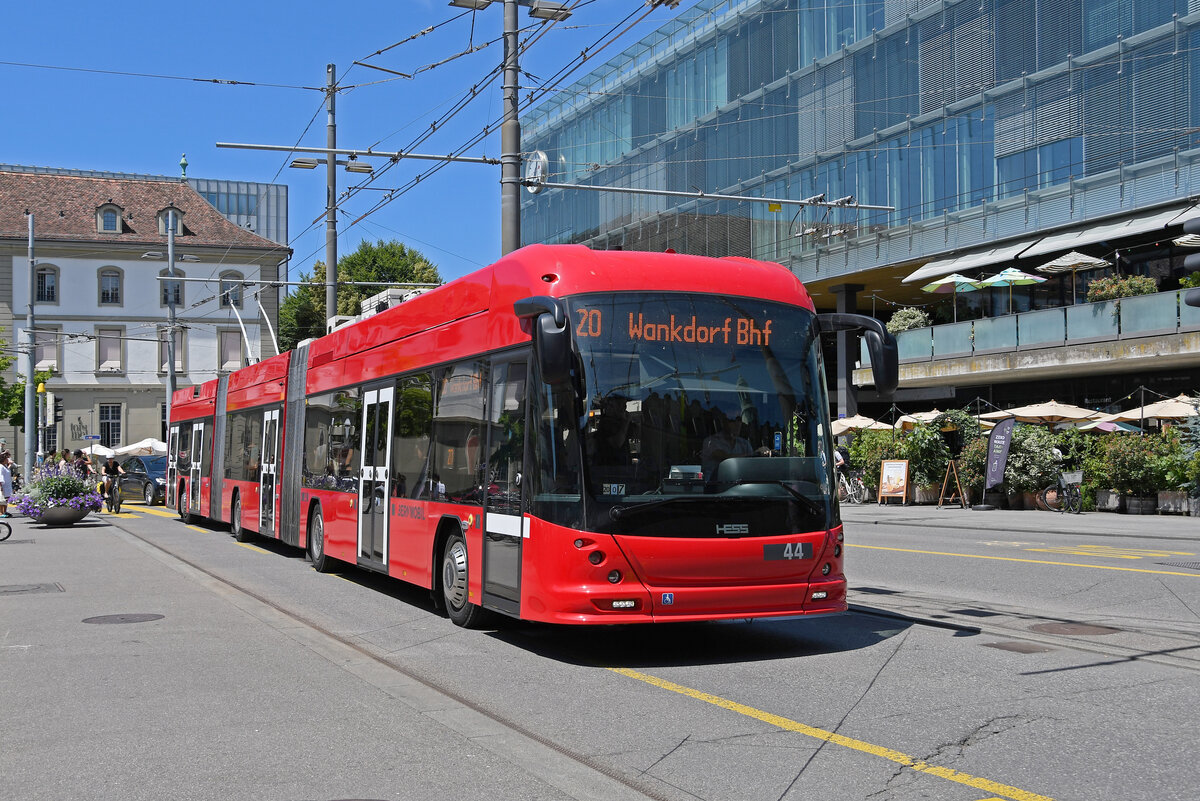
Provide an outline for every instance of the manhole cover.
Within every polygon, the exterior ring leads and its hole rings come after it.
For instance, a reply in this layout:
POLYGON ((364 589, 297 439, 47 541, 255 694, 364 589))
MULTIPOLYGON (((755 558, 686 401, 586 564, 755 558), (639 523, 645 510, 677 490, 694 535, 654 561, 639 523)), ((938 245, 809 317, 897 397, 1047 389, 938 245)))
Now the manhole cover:
POLYGON ((144 613, 128 613, 124 614, 119 614, 98 616, 85 619, 81 622, 89 624, 119 624, 147 622, 162 619, 164 616, 160 614, 144 613))
POLYGON ((1200 570, 1200 561, 1193 561, 1174 560, 1170 561, 1164 561, 1159 563, 1160 565, 1174 567, 1183 568, 1193 570, 1200 570))
POLYGON ((65 592, 64 588, 60 584, 54 583, 42 583, 38 584, 29 584, 7 585, 0 586, 0 595, 11 595, 28 594, 50 592, 65 592))
POLYGON ((985 647, 1025 654, 1049 652, 1056 649, 1036 644, 1024 642, 997 642, 993 643, 982 643, 985 647))
POLYGON ((1077 623, 1045 623, 1029 626, 1030 630, 1041 633, 1076 636, 1099 635, 1106 635, 1120 632, 1120 629, 1106 626, 1077 623))

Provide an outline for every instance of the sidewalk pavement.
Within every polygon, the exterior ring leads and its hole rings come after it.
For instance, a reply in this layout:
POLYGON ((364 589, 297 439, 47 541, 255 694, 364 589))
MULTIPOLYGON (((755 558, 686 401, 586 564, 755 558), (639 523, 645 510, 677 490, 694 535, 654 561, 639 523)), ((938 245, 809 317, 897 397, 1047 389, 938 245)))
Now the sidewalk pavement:
MULTIPOLYGON (((4 798, 28 801, 71 799, 262 801, 331 798, 487 798, 517 801, 645 799, 642 795, 391 667, 386 661, 305 624, 268 602, 236 590, 146 542, 221 536, 183 525, 164 526, 164 510, 131 506, 118 518, 98 513, 69 528, 47 528, 26 518, 13 518, 13 536, 0 544, 0 700, 5 730, 0 762, 4 798)), ((361 607, 363 590, 354 583, 334 581, 272 554, 270 574, 292 586, 309 582, 336 596, 328 613, 361 607)), ((381 592, 366 600, 375 606, 398 602, 381 592)), ((450 622, 432 618, 428 625, 452 628, 450 622)))
POLYGON ((1086 512, 1076 515, 1037 510, 1025 511, 997 510, 979 511, 954 504, 939 507, 935 505, 902 505, 894 500, 884 504, 841 504, 842 521, 851 527, 870 524, 943 528, 978 529, 1027 533, 1054 533, 1095 537, 1130 537, 1146 539, 1200 539, 1200 518, 1181 515, 1134 515, 1103 512, 1086 512))

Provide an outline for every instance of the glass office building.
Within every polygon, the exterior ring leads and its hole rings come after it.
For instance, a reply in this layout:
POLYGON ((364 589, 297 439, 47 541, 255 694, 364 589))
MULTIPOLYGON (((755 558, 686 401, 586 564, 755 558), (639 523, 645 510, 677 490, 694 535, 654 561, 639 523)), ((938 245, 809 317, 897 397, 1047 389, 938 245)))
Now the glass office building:
POLYGON ((679 16, 522 117, 523 150, 547 153, 549 181, 647 189, 846 201, 844 206, 770 209, 766 204, 549 188, 522 201, 524 242, 581 242, 596 247, 749 256, 782 262, 818 289, 887 269, 894 285, 926 264, 931 274, 972 266, 1018 266, 1033 244, 1103 224, 1122 223, 1102 245, 1110 251, 1170 232, 1200 190, 1200 0, 700 0, 679 16), (871 211, 854 208, 854 202, 894 208, 871 211))

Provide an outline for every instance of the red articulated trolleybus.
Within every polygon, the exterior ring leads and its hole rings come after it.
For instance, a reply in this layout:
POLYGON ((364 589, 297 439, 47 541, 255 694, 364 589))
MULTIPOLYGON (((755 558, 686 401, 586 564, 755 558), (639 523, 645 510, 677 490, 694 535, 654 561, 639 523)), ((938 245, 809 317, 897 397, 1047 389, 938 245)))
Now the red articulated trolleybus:
POLYGON ((848 608, 820 333, 863 329, 879 391, 890 394, 898 380, 895 340, 871 317, 816 313, 804 286, 783 266, 749 260, 535 245, 513 252, 493 265, 285 353, 174 395, 168 501, 184 515, 226 522, 239 540, 261 534, 307 550, 320 572, 352 564, 428 588, 459 626, 476 623, 482 609, 543 622, 597 624, 787 616, 841 611, 848 608))

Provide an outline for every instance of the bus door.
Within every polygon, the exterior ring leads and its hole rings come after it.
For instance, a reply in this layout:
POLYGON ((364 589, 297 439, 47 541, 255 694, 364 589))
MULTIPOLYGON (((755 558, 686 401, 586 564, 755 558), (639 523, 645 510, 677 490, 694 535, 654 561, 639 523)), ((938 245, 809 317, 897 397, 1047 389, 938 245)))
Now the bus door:
POLYGON ((168 455, 166 477, 166 493, 164 503, 169 508, 175 508, 176 485, 178 478, 178 471, 177 464, 179 448, 179 425, 174 425, 168 433, 168 455))
POLYGON ((266 412, 264 416, 261 466, 260 473, 260 510, 259 533, 273 535, 275 526, 274 517, 276 486, 279 421, 279 409, 274 409, 266 412))
POLYGON ((523 484, 522 477, 525 448, 526 380, 526 361, 523 357, 517 360, 493 362, 490 397, 487 409, 488 433, 484 502, 483 589, 484 605, 513 614, 519 614, 522 539, 527 533, 522 504, 523 484))
POLYGON ((358 560, 383 566, 387 565, 388 496, 391 454, 391 440, 389 426, 392 414, 393 386, 389 384, 369 388, 364 392, 361 425, 362 434, 361 445, 360 496, 358 536, 358 560))
POLYGON ((194 514, 202 514, 201 504, 201 486, 203 453, 205 441, 205 423, 201 421, 192 425, 190 461, 189 502, 189 510, 194 514))

